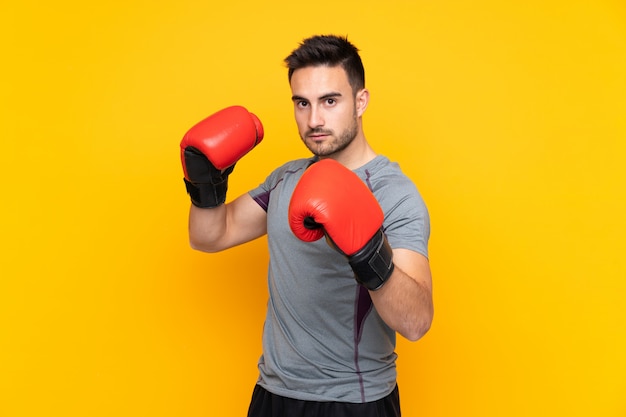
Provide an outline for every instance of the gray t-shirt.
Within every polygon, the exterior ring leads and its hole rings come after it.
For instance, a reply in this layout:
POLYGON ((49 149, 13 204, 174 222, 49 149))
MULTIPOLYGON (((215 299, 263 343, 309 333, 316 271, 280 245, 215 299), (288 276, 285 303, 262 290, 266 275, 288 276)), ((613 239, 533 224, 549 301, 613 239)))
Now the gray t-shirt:
MULTIPOLYGON (((336 401, 358 403, 378 400, 391 392, 396 384, 395 332, 384 323, 374 308, 368 291, 357 283, 345 256, 330 247, 324 238, 314 242, 303 242, 292 233, 288 221, 288 208, 292 193, 303 172, 316 158, 292 161, 273 171, 260 186, 250 191, 250 195, 267 213, 267 227, 270 258, 268 270, 269 299, 263 333, 263 352, 258 365, 260 373, 258 383, 270 392, 290 398, 315 401, 336 401)), ((401 171, 398 165, 381 155, 354 171, 372 190, 385 214, 383 229, 392 248, 410 249, 426 256, 430 229, 428 211, 416 187, 401 171)))

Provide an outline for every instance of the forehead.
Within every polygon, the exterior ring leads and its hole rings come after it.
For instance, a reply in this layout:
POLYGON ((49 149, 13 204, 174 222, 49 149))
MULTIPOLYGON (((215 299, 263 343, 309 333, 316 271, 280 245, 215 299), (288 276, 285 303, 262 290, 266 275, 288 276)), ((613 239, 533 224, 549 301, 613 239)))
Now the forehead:
POLYGON ((295 70, 292 75, 290 84, 292 92, 296 95, 309 98, 314 97, 318 97, 329 92, 337 92, 347 94, 351 89, 346 72, 341 66, 310 66, 295 70))

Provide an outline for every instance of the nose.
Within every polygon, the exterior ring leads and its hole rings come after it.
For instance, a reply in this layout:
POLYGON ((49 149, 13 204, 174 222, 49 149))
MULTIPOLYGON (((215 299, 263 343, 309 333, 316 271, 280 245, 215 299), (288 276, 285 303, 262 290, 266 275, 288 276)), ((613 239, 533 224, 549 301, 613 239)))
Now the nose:
POLYGON ((309 128, 314 129, 320 127, 324 125, 324 121, 322 113, 318 107, 311 105, 308 120, 308 124, 309 128))

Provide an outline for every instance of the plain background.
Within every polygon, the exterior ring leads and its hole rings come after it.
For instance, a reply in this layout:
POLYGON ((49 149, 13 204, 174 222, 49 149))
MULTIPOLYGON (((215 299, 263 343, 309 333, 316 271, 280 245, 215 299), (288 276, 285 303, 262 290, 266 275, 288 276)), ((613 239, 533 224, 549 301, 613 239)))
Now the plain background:
POLYGON ((2 181, 0 275, 0 414, 4 416, 244 416, 256 376, 266 298, 267 253, 264 238, 215 256, 191 251, 186 234, 189 201, 183 186, 178 144, 188 127, 225 106, 242 104, 262 118, 266 133, 263 143, 239 163, 231 178, 229 199, 257 186, 276 165, 308 154, 297 135, 283 59, 305 37, 319 33, 345 34, 361 49, 372 99, 364 118, 365 133, 376 150, 397 161, 418 186, 430 209, 432 224, 431 254, 436 312, 432 330, 416 344, 399 340, 399 377, 405 416, 626 416, 626 258, 625 253, 626 9, 623 1, 427 1, 230 1, 28 1, 2 3, 0 16, 1 174, 2 181))

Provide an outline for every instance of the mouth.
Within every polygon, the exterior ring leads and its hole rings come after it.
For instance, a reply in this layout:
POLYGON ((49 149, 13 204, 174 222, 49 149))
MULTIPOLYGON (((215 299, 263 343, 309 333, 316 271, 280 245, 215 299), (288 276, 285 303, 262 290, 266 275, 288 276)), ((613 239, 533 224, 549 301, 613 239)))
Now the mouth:
POLYGON ((314 141, 319 141, 323 140, 332 134, 332 132, 328 132, 324 131, 325 132, 321 132, 317 131, 319 132, 312 132, 307 135, 308 138, 314 141))

